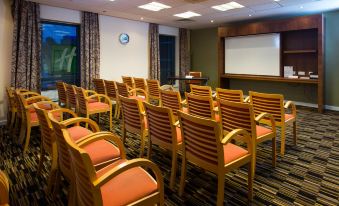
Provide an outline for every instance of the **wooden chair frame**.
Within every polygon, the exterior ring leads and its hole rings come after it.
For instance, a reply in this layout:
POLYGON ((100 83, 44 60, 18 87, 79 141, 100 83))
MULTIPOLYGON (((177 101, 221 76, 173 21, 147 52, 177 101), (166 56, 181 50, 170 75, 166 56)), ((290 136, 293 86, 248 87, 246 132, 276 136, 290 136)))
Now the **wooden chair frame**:
MULTIPOLYGON (((90 115, 104 113, 108 112, 109 116, 109 126, 111 132, 113 130, 112 123, 112 103, 109 97, 105 95, 101 94, 94 94, 90 96, 86 95, 90 92, 93 92, 89 90, 86 91, 82 88, 78 87, 76 89, 78 101, 78 111, 79 115, 83 114, 87 118, 91 117, 90 116, 90 115), (108 110, 106 109, 100 109, 93 111, 89 111, 89 106, 91 98, 92 99, 96 99, 101 102, 104 101, 105 104, 108 104, 109 108, 108 110), (85 104, 84 105, 80 102, 83 101, 84 101, 85 104), (82 95, 79 93, 82 92, 82 95), (83 100, 80 98, 84 98, 83 100)), ((99 122, 100 118, 98 115, 98 120, 99 122)))
POLYGON ((8 104, 7 121, 7 125, 8 131, 12 132, 12 131, 14 127, 15 122, 18 110, 17 109, 16 101, 15 98, 14 94, 15 90, 13 87, 6 87, 6 92, 8 100, 8 104))
POLYGON ((65 84, 66 89, 67 93, 66 94, 67 98, 67 102, 66 107, 67 108, 72 110, 74 107, 74 110, 77 114, 78 110, 78 102, 76 93, 75 88, 77 86, 69 84, 65 84))
MULTIPOLYGON (((284 105, 284 99, 283 95, 277 94, 271 94, 261 93, 250 91, 249 93, 250 97, 250 101, 253 105, 255 115, 257 115, 261 112, 265 112, 270 113, 273 117, 275 121, 276 126, 281 128, 281 144, 280 153, 283 157, 285 153, 286 130, 286 126, 293 124, 293 141, 295 146, 297 143, 297 137, 296 126, 297 128, 296 120, 297 116, 296 112, 297 112, 295 104, 291 101, 287 101, 284 105), (290 109, 292 113, 292 118, 285 120, 285 109, 290 109), (256 98, 261 98, 265 104, 264 109, 261 105, 257 105, 256 98), (279 109, 277 106, 279 103, 279 109)), ((271 121, 265 118, 261 120, 262 124, 271 125, 271 121)))
POLYGON ((244 103, 249 102, 249 97, 248 95, 245 99, 242 90, 224 89, 222 88, 216 88, 216 98, 222 100, 230 101, 235 102, 241 102, 239 103, 246 102, 244 103))
POLYGON ((92 80, 95 88, 95 92, 98 94, 108 95, 107 94, 105 83, 103 79, 94 79, 92 80))
MULTIPOLYGON (((117 136, 111 134, 99 135, 94 135, 78 144, 74 144, 67 136, 67 131, 66 134, 65 139, 68 145, 72 158, 72 164, 78 164, 83 163, 82 167, 87 171, 88 177, 92 182, 92 187, 86 188, 93 196, 93 206, 99 206, 103 205, 103 202, 100 188, 109 181, 117 176, 122 173, 130 169, 137 167, 145 167, 151 170, 156 177, 157 183, 158 191, 147 196, 137 201, 130 204, 131 205, 152 205, 157 204, 164 205, 164 191, 163 178, 160 170, 155 164, 148 160, 139 158, 132 160, 127 161, 109 170, 102 175, 98 179, 95 169, 92 165, 88 154, 81 147, 99 139, 102 139, 108 136, 118 142, 119 142, 119 147, 123 148, 123 145, 120 140, 117 136), (78 154, 81 157, 78 160, 78 154)), ((80 193, 85 193, 80 191, 84 189, 80 184, 76 184, 80 193)), ((77 167, 73 167, 77 174, 77 167)), ((65 130, 62 131, 65 133, 65 130)))
POLYGON ((135 84, 133 78, 133 77, 126 76, 122 76, 122 82, 126 84, 127 85, 129 90, 134 89, 135 89, 135 84))
POLYGON ((275 122, 273 116, 267 113, 262 113, 255 118, 253 107, 251 104, 235 102, 223 100, 218 99, 219 109, 219 114, 221 118, 221 123, 223 127, 223 134, 226 135, 230 132, 225 128, 234 127, 232 128, 244 129, 250 134, 253 141, 254 148, 252 158, 253 156, 253 160, 254 166, 256 163, 256 149, 258 144, 268 140, 272 141, 272 166, 275 167, 276 165, 276 131, 275 122), (257 137, 257 125, 264 119, 269 119, 271 127, 271 132, 257 137))
POLYGON ((181 148, 182 142, 177 142, 177 133, 176 128, 180 125, 173 115, 172 109, 168 108, 155 106, 148 103, 144 103, 144 108, 145 108, 148 126, 148 151, 147 158, 150 159, 152 150, 152 146, 153 144, 172 151, 172 164, 170 182, 170 189, 174 190, 175 181, 176 177, 177 163, 177 156, 178 152, 181 148), (167 135, 169 135, 165 133, 170 133, 171 139, 169 142, 162 139, 157 138, 155 134, 163 134, 162 137, 163 138, 167 135), (170 126, 170 131, 164 131, 165 126, 170 126), (165 125, 168 121, 169 125, 165 125))
POLYGON ((56 86, 58 93, 58 100, 59 106, 66 107, 67 105, 67 93, 66 86, 64 82, 58 81, 57 83, 56 81, 56 86))
POLYGON ((119 100, 121 101, 122 115, 122 133, 123 143, 125 143, 126 135, 127 131, 135 134, 139 134, 140 136, 140 140, 141 144, 140 149, 140 155, 138 156, 142 157, 144 152, 145 143, 146 137, 148 133, 148 129, 144 126, 146 126, 145 121, 146 116, 145 111, 143 105, 141 101, 136 99, 128 98, 119 95, 119 100), (138 116, 137 118, 132 120, 126 118, 126 114, 132 115, 131 110, 127 107, 123 105, 131 104, 135 106, 138 112, 139 113, 134 113, 132 114, 138 116), (135 125, 137 120, 135 120, 139 117, 140 125, 135 125))
POLYGON ((38 94, 34 92, 26 92, 18 95, 20 99, 21 105, 23 110, 23 116, 21 126, 19 141, 21 143, 25 142, 24 143, 23 154, 27 151, 30 140, 31 132, 31 128, 34 127, 39 126, 39 121, 35 122, 31 122, 31 113, 34 108, 33 103, 37 103, 43 101, 50 101, 52 100, 47 97, 43 96, 35 96, 38 94), (25 98, 25 97, 31 95, 36 95, 28 98, 25 98), (24 137, 25 132, 26 133, 26 137, 24 137))
MULTIPOLYGON (((51 160, 51 167, 49 175, 47 187, 47 191, 48 193, 52 192, 52 189, 55 183, 57 177, 58 165, 58 156, 57 145, 54 133, 53 127, 48 117, 48 111, 42 108, 40 108, 38 104, 34 103, 33 105, 36 111, 39 121, 41 135, 40 158, 38 168, 38 173, 40 174, 42 170, 43 166, 43 163, 45 159, 45 155, 46 153, 50 156, 51 160)), ((46 102, 39 102, 45 104, 49 104, 52 109, 60 109, 59 105, 53 102, 49 102, 45 101, 46 102)), ((61 121, 62 117, 63 116, 59 116, 61 121)), ((56 188, 54 188, 54 193, 56 190, 56 188)))
POLYGON ((178 110, 182 111, 184 110, 185 100, 183 100, 182 101, 181 96, 179 91, 169 90, 160 90, 160 106, 163 107, 171 108, 174 115, 177 120, 177 112, 178 110))
POLYGON ((210 86, 202 86, 198 85, 190 84, 190 93, 195 95, 202 96, 209 96, 207 97, 211 96, 212 98, 212 90, 210 86))
POLYGON ((106 89, 106 95, 111 99, 112 103, 112 105, 115 105, 115 109, 114 116, 116 119, 119 115, 120 117, 120 105, 118 104, 118 100, 116 84, 115 81, 104 80, 106 89))
POLYGON ((212 96, 202 96, 196 95, 189 93, 186 92, 185 94, 186 98, 186 102, 188 111, 188 113, 206 118, 210 118, 216 120, 216 113, 218 113, 218 110, 214 108, 212 96), (205 109, 202 102, 209 102, 209 110, 204 111, 205 109), (207 113, 209 113, 208 117, 207 114, 207 113), (193 101, 190 100, 192 99, 193 101))
MULTIPOLYGON (((253 151, 254 151, 253 145, 253 141, 250 134, 245 130, 241 129, 237 129, 230 132, 224 137, 222 133, 221 125, 214 120, 199 117, 188 114, 179 111, 179 118, 180 126, 182 131, 183 139, 183 144, 182 148, 183 152, 180 184, 179 195, 182 196, 184 190, 186 175, 186 171, 187 161, 199 166, 206 170, 216 174, 218 178, 217 206, 223 205, 224 197, 224 190, 225 174, 243 165, 248 164, 249 168, 248 169, 248 198, 250 202, 253 198, 253 180, 255 172, 254 169, 255 166, 252 160, 253 151), (192 133, 202 131, 200 132, 207 131, 206 128, 207 127, 213 128, 217 149, 217 165, 208 163, 191 154, 186 152, 186 141, 185 133, 188 132, 192 133), (243 136, 243 140, 246 144, 248 153, 241 157, 226 164, 224 158, 224 150, 223 146, 229 143, 233 140, 239 135, 243 136), (184 125, 183 121, 192 122, 197 126, 188 128, 184 125)), ((206 145, 200 145, 203 146, 199 149, 204 150, 205 147, 206 149, 206 145)), ((209 153, 211 151, 205 151, 209 153)))

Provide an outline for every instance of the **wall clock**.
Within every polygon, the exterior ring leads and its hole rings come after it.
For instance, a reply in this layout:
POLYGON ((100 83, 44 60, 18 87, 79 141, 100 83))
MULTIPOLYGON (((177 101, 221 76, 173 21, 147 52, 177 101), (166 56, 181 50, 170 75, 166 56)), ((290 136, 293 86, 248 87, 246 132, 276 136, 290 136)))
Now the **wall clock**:
POLYGON ((129 43, 129 35, 125 33, 121 33, 119 37, 119 39, 120 43, 125 45, 125 44, 129 43))

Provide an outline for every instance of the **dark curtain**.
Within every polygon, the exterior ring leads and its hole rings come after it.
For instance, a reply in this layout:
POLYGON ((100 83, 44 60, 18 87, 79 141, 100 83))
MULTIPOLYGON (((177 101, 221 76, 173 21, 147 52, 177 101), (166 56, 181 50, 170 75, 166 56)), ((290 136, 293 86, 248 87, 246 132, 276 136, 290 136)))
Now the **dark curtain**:
POLYGON ((99 78, 100 66, 100 40, 99 25, 99 21, 98 14, 89 12, 82 12, 81 33, 80 48, 81 62, 80 67, 81 65, 81 87, 91 89, 93 89, 93 84, 92 79, 99 78))
POLYGON ((149 38, 150 58, 150 64, 149 75, 150 79, 160 80, 160 58, 159 39, 159 25, 151 23, 149 25, 149 38))
MULTIPOLYGON (((188 75, 191 68, 190 51, 190 32, 188 29, 180 28, 179 31, 179 71, 180 75, 185 76, 183 75, 188 75)), ((181 88, 183 88, 183 82, 179 81, 180 85, 178 86, 181 88)))
POLYGON ((41 41, 40 18, 40 11, 39 4, 32 2, 21 0, 13 0, 12 5, 12 13, 14 26, 13 31, 13 40, 11 74, 11 85, 16 88, 27 88, 25 89, 40 91, 40 72, 41 60, 40 56, 41 50, 41 41))

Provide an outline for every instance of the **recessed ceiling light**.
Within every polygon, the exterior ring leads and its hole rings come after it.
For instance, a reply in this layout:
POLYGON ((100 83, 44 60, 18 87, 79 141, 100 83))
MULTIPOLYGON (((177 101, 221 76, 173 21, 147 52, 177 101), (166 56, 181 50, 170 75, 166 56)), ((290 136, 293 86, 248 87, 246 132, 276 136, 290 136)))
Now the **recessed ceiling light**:
POLYGON ((152 2, 147 4, 139 6, 138 7, 140 8, 153 11, 159 11, 163 9, 167 9, 172 7, 161 3, 156 2, 152 2))
POLYGON ((253 15, 251 14, 247 15, 250 17, 253 15))
POLYGON ((179 17, 184 18, 189 18, 197 16, 202 16, 199 14, 191 11, 187 11, 187 12, 176 14, 173 15, 179 17))
POLYGON ((299 7, 302 9, 305 7, 301 6, 299 7))
POLYGON ((275 2, 279 2, 281 0, 274 0, 275 2))
POLYGON ((144 18, 142 17, 139 19, 144 20, 144 18))
POLYGON ((213 21, 215 20, 210 20, 211 23, 215 22, 213 21))
POLYGON ((113 2, 114 1, 116 0, 109 0, 113 2))
POLYGON ((224 11, 230 10, 232 9, 243 8, 244 6, 236 2, 233 1, 225 4, 224 4, 213 6, 212 7, 212 8, 217 10, 224 11))

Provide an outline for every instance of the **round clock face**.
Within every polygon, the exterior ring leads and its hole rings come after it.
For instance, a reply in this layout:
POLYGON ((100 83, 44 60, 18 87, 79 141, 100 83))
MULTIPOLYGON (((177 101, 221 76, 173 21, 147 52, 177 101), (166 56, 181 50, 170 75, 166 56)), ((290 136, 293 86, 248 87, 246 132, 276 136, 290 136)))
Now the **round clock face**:
POLYGON ((119 39, 120 43, 123 44, 127 44, 129 41, 129 35, 125 33, 121 33, 123 34, 120 34, 119 39))

